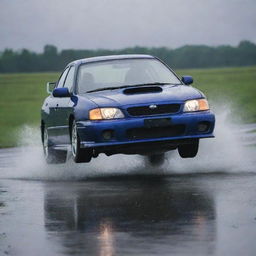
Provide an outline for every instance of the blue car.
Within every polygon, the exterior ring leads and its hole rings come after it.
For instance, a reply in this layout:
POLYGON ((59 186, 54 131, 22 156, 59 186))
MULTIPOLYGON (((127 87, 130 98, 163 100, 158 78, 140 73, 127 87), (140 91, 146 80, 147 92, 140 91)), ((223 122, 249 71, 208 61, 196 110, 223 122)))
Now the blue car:
POLYGON ((66 161, 67 151, 71 150, 75 163, 88 162, 103 152, 108 156, 115 154, 137 154, 146 156, 150 163, 154 165, 163 163, 167 151, 178 149, 179 155, 183 158, 191 158, 197 155, 199 144, 199 139, 214 137, 213 133, 215 122, 215 116, 210 110, 207 100, 203 93, 189 85, 194 81, 191 76, 184 76, 180 79, 167 65, 157 58, 149 55, 115 55, 82 59, 74 61, 67 65, 57 83, 47 83, 47 90, 50 94, 44 101, 41 112, 41 133, 45 159, 47 163, 62 163, 66 161))

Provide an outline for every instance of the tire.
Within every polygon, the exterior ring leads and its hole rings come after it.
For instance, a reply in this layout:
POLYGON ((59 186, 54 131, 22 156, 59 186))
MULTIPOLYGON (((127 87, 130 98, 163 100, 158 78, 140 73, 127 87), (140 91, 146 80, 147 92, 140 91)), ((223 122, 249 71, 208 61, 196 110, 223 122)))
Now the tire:
POLYGON ((79 163, 87 163, 91 161, 92 157, 92 150, 90 149, 86 149, 80 148, 80 139, 78 134, 75 120, 74 120, 72 125, 71 132, 71 150, 74 162, 79 163))
POLYGON ((66 162, 67 152, 68 151, 62 151, 56 150, 51 146, 50 145, 49 141, 48 132, 46 128, 44 128, 43 131, 43 137, 42 135, 43 142, 43 146, 44 158, 47 164, 59 164, 64 163, 66 162))
POLYGON ((150 164, 150 165, 155 166, 159 166, 163 164, 165 160, 165 154, 163 153, 161 154, 156 154, 148 156, 148 160, 150 164))
POLYGON ((197 155, 199 146, 199 140, 196 140, 194 143, 190 144, 186 144, 178 146, 178 150, 179 154, 182 158, 193 158, 197 155))

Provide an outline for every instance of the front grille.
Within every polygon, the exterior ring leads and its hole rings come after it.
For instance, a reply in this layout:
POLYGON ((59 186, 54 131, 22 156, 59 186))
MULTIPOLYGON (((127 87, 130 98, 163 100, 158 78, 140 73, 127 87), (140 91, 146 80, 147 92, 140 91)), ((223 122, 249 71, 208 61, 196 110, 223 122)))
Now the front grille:
POLYGON ((173 125, 171 126, 162 127, 146 128, 135 128, 127 130, 127 135, 128 139, 145 139, 156 138, 173 137, 182 135, 185 131, 185 125, 173 125))
POLYGON ((176 113, 178 112, 180 108, 180 104, 164 104, 160 105, 154 105, 153 109, 149 107, 152 105, 145 106, 133 107, 127 108, 127 112, 132 116, 145 116, 163 114, 171 114, 176 113))

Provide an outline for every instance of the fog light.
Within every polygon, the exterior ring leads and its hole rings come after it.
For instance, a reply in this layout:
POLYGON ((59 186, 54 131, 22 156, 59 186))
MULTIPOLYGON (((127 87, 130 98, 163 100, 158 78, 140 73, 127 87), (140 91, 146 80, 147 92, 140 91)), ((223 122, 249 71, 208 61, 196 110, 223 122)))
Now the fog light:
POLYGON ((102 135, 104 140, 111 140, 114 136, 114 131, 112 130, 107 130, 103 131, 102 135))
POLYGON ((198 131, 200 132, 204 132, 208 131, 209 127, 209 123, 207 122, 200 122, 198 125, 198 131))

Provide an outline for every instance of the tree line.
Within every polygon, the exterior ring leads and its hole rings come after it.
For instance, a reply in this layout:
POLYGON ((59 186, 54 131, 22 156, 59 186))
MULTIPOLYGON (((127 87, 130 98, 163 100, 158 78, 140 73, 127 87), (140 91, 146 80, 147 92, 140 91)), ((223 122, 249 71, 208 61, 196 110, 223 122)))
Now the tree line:
POLYGON ((74 60, 83 58, 106 55, 123 54, 149 54, 160 58, 173 68, 200 68, 245 66, 256 65, 256 44, 249 41, 241 41, 237 47, 233 47, 228 45, 224 45, 216 47, 212 47, 203 45, 187 45, 176 49, 172 49, 165 47, 152 48, 142 47, 135 47, 116 50, 99 49, 95 50, 81 50, 69 49, 58 51, 57 47, 52 45, 46 45, 42 53, 37 53, 24 49, 17 51, 10 49, 6 49, 2 52, 0 52, 0 73, 15 72, 30 72, 53 71, 60 71, 70 62, 74 60))

